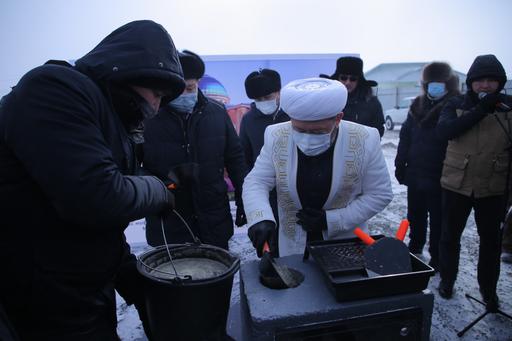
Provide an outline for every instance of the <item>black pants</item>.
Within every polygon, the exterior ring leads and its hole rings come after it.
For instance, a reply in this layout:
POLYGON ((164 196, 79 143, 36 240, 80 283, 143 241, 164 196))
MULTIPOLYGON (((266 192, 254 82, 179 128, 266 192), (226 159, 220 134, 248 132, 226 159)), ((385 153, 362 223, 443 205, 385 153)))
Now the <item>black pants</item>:
POLYGON ((429 241, 429 252, 431 256, 431 262, 436 265, 438 261, 439 243, 441 233, 442 213, 441 188, 434 188, 426 190, 417 188, 410 186, 408 189, 408 211, 407 215, 410 223, 410 239, 409 248, 412 253, 421 253, 426 242, 427 224, 430 228, 429 241))
POLYGON ((455 282, 458 270, 460 251, 460 240, 470 212, 474 209, 476 225, 480 239, 478 265, 478 281, 482 295, 491 295, 495 294, 500 271, 500 252, 501 232, 500 227, 504 212, 504 199, 502 195, 482 198, 469 197, 447 190, 443 190, 443 220, 440 247, 440 272, 442 280, 451 284, 455 282))

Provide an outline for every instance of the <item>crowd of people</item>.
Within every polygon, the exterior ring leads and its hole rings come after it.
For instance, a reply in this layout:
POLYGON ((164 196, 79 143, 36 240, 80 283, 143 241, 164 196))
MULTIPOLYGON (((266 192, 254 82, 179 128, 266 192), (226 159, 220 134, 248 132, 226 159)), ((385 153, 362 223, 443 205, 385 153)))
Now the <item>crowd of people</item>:
MULTIPOLYGON (((367 229, 366 222, 386 207, 393 198, 391 180, 379 142, 384 133, 384 119, 381 104, 371 89, 378 83, 364 78, 362 58, 342 57, 337 60, 334 74, 296 80, 282 86, 279 70, 259 69, 247 75, 244 83, 247 97, 253 100, 237 134, 224 105, 205 96, 198 85, 206 70, 202 57, 188 50, 178 51, 166 29, 151 21, 134 21, 116 29, 74 65, 53 60, 26 73, 0 103, 0 211, 3 221, 0 244, 4 273, 0 286, 0 340, 117 340, 115 290, 138 311, 147 336, 151 336, 136 262, 123 233, 130 221, 145 218, 148 245, 201 241, 227 250, 234 229, 224 171, 235 187, 236 226, 248 225, 248 236, 260 257, 267 242, 275 257, 304 253, 307 241, 351 238, 356 227, 367 229)), ((500 305, 496 293, 502 245, 504 261, 511 261, 511 223, 505 218, 510 189, 512 97, 502 93, 506 80, 505 69, 494 55, 477 56, 467 74, 467 93, 460 94, 459 80, 447 62, 432 62, 424 67, 421 79, 422 93, 414 100, 402 129, 395 163, 397 180, 408 187, 408 216, 411 226, 409 252, 421 255, 429 234, 430 265, 441 274, 440 297, 450 299, 457 276, 461 237, 469 214, 474 209, 480 244, 477 275, 482 297, 491 311, 500 305)))

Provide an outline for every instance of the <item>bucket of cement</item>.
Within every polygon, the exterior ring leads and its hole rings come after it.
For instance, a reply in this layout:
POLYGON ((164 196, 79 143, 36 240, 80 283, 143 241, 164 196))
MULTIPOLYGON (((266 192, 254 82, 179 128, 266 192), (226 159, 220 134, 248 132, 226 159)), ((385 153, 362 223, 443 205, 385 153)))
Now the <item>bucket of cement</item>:
POLYGON ((140 255, 136 266, 144 279, 144 289, 146 307, 152 340, 227 340, 226 325, 230 302, 231 292, 234 274, 239 270, 240 260, 226 250, 206 244, 182 244, 176 245, 161 246, 140 255))

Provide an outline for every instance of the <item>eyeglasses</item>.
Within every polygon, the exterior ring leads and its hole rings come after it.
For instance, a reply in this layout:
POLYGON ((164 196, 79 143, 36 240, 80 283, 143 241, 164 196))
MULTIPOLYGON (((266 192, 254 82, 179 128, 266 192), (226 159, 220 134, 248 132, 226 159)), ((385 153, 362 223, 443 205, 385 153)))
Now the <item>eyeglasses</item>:
POLYGON ((359 77, 355 76, 344 75, 340 75, 339 78, 341 81, 345 81, 350 80, 348 81, 354 82, 358 81, 359 77))

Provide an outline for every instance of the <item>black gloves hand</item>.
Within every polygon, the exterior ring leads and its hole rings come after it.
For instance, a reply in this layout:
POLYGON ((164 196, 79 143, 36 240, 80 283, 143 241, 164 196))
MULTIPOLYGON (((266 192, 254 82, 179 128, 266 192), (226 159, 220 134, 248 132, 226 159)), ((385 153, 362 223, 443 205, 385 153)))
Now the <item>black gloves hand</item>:
POLYGON ((264 243, 268 241, 270 245, 270 240, 274 232, 275 227, 275 223, 269 220, 265 220, 255 224, 248 229, 248 235, 253 245, 257 252, 258 257, 262 257, 264 243))
POLYGON ((404 166, 396 166, 395 171, 395 176, 399 184, 405 184, 404 180, 405 180, 406 171, 406 167, 404 166))
POLYGON ((182 188, 190 188, 194 184, 198 182, 199 176, 199 165, 196 163, 185 163, 176 166, 171 170, 175 175, 179 181, 182 188))
POLYGON ((496 93, 491 93, 481 97, 480 101, 478 105, 484 114, 485 113, 494 113, 496 109, 496 107, 499 101, 500 95, 501 94, 494 92, 496 93))
POLYGON ((311 208, 303 208, 295 215, 298 219, 297 223, 301 225, 304 230, 308 232, 319 231, 326 230, 327 228, 326 214, 324 210, 311 208))
POLYGON ((180 186, 180 182, 177 177, 173 171, 170 171, 167 176, 167 178, 163 179, 163 181, 165 185, 168 190, 167 192, 168 202, 169 207, 172 211, 175 207, 175 197, 174 193, 176 189, 180 186))
POLYGON ((240 227, 246 224, 247 222, 247 220, 245 214, 244 209, 242 205, 238 206, 237 207, 235 223, 236 226, 240 227))

